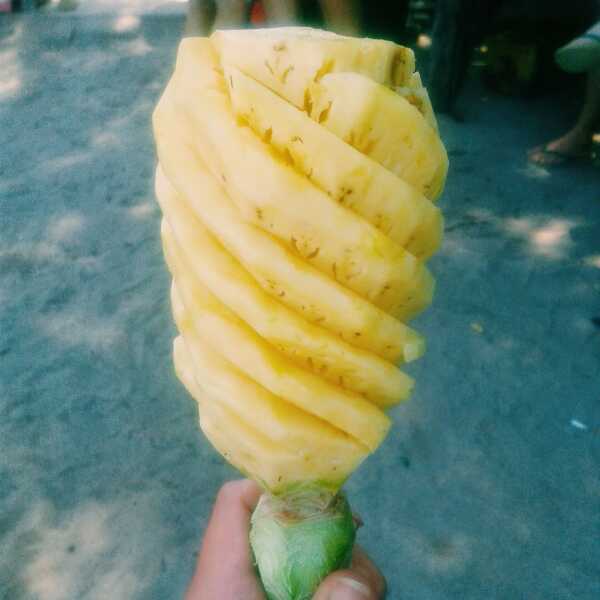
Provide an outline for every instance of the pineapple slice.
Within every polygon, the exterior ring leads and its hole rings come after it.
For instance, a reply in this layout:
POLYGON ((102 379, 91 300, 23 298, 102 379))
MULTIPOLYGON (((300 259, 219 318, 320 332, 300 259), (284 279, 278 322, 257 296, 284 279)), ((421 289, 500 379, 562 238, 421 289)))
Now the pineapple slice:
POLYGON ((311 356, 316 370, 321 373, 327 367, 336 378, 342 376, 358 390, 379 402, 403 398, 411 384, 401 374, 389 375, 386 384, 374 383, 380 380, 381 369, 375 357, 357 353, 335 342, 335 337, 319 337, 316 332, 324 328, 354 346, 371 352, 390 361, 411 361, 423 354, 425 345, 422 336, 402 323, 326 277, 287 251, 262 231, 241 222, 224 193, 198 162, 190 162, 182 144, 164 145, 165 135, 158 136, 159 153, 172 168, 177 182, 187 194, 188 206, 180 200, 161 170, 157 170, 156 195, 181 247, 185 249, 197 277, 226 305, 279 347, 283 345, 308 363, 311 356), (256 281, 212 237, 198 217, 203 218, 224 244, 254 276, 256 281), (307 320, 319 326, 311 329, 307 320), (192 260, 196 256, 203 256, 203 261, 192 260), (312 339, 320 350, 315 352, 312 339), (261 283, 265 291, 256 284, 261 283))
POLYGON ((414 54, 410 49, 382 40, 352 38, 307 28, 274 28, 257 31, 216 31, 210 39, 223 64, 232 65, 287 99, 299 108, 304 106, 306 91, 312 82, 317 81, 327 73, 347 71, 361 73, 379 83, 392 87, 407 85, 414 71, 414 54))
POLYGON ((220 404, 225 406, 259 433, 293 451, 305 454, 308 451, 320 447, 324 455, 330 455, 339 462, 341 455, 347 454, 355 459, 364 457, 368 449, 348 435, 280 398, 275 396, 239 371, 230 363, 203 343, 194 328, 194 319, 186 309, 174 281, 172 288, 173 313, 179 332, 184 340, 194 367, 195 378, 206 394, 220 404))
POLYGON ((165 216, 162 231, 165 255, 174 279, 171 303, 181 336, 174 348, 179 376, 201 404, 203 428, 230 461, 274 490, 309 481, 330 482, 333 489, 383 440, 391 423, 381 410, 409 394, 413 381, 387 361, 415 359, 423 350, 422 338, 399 321, 413 317, 430 302, 434 282, 423 262, 438 248, 443 224, 439 211, 431 202, 442 189, 448 165, 429 99, 414 68, 413 52, 388 42, 351 39, 312 30, 281 30, 215 33, 209 40, 187 39, 180 46, 175 73, 153 116, 160 162, 156 180, 157 194, 165 216))
POLYGON ((431 102, 429 95, 423 84, 419 72, 414 72, 407 86, 400 86, 395 88, 396 93, 405 98, 418 110, 433 129, 438 132, 438 125, 431 102))
MULTIPOLYGON (((371 354, 352 347, 317 327, 308 324, 292 312, 269 299, 265 302, 254 302, 254 297, 242 295, 233 306, 242 308, 236 314, 272 345, 298 365, 307 368, 330 382, 360 394, 372 402, 382 407, 390 406, 408 397, 413 387, 413 380, 391 364, 371 354)), ((164 251, 172 274, 180 273, 179 285, 186 288, 188 295, 202 298, 211 292, 198 280, 190 261, 185 254, 196 249, 194 244, 179 247, 170 227, 163 221, 162 234, 164 251)), ((216 296, 214 302, 219 302, 216 296)))
POLYGON ((289 157, 289 161, 306 176, 341 204, 360 214, 393 240, 419 258, 426 258, 435 252, 439 246, 442 232, 441 212, 413 188, 312 120, 304 113, 234 67, 225 68, 225 79, 228 84, 234 112, 249 123, 253 130, 264 139, 268 139, 277 150, 289 157), (420 235, 412 237, 412 243, 406 244, 419 226, 420 235))
POLYGON ((448 167, 447 154, 437 132, 408 99, 358 73, 332 73, 325 76, 310 88, 308 111, 313 119, 361 152, 378 162, 431 199, 437 198, 442 191, 448 167))
MULTIPOLYGON (((389 308, 390 315, 385 314, 335 281, 333 277, 321 273, 295 253, 285 251, 281 245, 267 242, 263 235, 262 242, 245 249, 243 253, 237 252, 238 258, 245 261, 245 265, 268 292, 280 298, 283 303, 303 313, 308 320, 320 323, 342 335, 349 342, 371 350, 369 339, 382 336, 386 337, 386 343, 374 351, 386 358, 410 360, 420 356, 423 344, 414 345, 418 337, 391 318, 409 319, 430 301, 433 290, 433 281, 428 271, 415 265, 417 272, 416 281, 407 284, 406 295, 389 308), (362 325, 357 322, 358 311, 365 316, 369 320, 362 325), (262 252, 263 260, 250 265, 249 260, 258 259, 262 252), (407 340, 410 344, 410 352, 404 351, 407 340), (365 332, 365 327, 373 328, 371 332, 365 332)), ((202 177, 202 165, 185 141, 184 135, 173 118, 172 109, 166 94, 155 112, 155 135, 161 163, 180 192, 189 199, 195 197, 198 190, 206 188, 206 177, 202 177)), ((234 251, 231 245, 237 236, 227 224, 223 222, 221 241, 234 251), (232 242, 226 241, 222 237, 228 232, 232 242)), ((390 290, 384 287, 381 296, 390 290)), ((244 241, 237 240, 238 249, 244 241)), ((204 206, 212 197, 207 195, 204 206)), ((253 235, 258 240, 261 236, 253 235)))
MULTIPOLYGON (((183 78, 176 75, 167 91, 155 113, 156 130, 160 130, 164 111, 160 105, 173 103, 181 119, 185 115, 194 134, 194 144, 216 178, 221 179, 229 195, 238 207, 246 220, 273 234, 301 257, 348 288, 400 319, 410 319, 430 303, 433 291, 433 280, 427 269, 415 257, 393 242, 374 227, 334 201, 299 174, 249 129, 235 122, 227 96, 217 91, 199 88, 187 77, 183 78), (261 186, 256 185, 256 172, 261 174, 261 186), (335 236, 329 235, 333 227, 336 232, 335 236)), ((203 62, 198 62, 197 69, 214 69, 208 54, 203 62)))
POLYGON ((298 484, 313 483, 337 489, 365 458, 368 452, 364 447, 334 429, 303 413, 296 414, 291 406, 277 406, 277 399, 228 367, 221 369, 222 362, 196 343, 192 342, 195 356, 207 361, 200 366, 198 360, 194 360, 182 337, 174 339, 173 354, 175 369, 178 377, 199 406, 201 428, 213 445, 231 464, 275 493, 291 489, 298 484), (249 418, 241 418, 228 402, 229 396, 247 403, 243 408, 249 418), (211 383, 218 376, 217 389, 210 385, 198 385, 199 375, 211 377, 211 383), (273 431, 285 432, 285 439, 273 439, 273 431), (297 446, 303 438, 305 446, 297 446))
POLYGON ((227 88, 223 75, 223 70, 219 62, 219 58, 208 38, 198 37, 188 37, 181 40, 177 53, 175 68, 175 72, 179 74, 183 77, 191 79, 198 88, 202 88, 206 90, 215 90, 222 93, 227 93, 227 88), (200 62, 207 62, 207 68, 199 69, 195 66, 200 62))
POLYGON ((192 318, 197 336, 232 364, 272 393, 352 436, 372 451, 376 449, 386 435, 390 425, 388 417, 379 409, 360 396, 326 382, 316 375, 298 367, 280 354, 223 305, 206 289, 196 288, 193 295, 184 283, 186 274, 175 272, 174 279, 183 302, 192 318))

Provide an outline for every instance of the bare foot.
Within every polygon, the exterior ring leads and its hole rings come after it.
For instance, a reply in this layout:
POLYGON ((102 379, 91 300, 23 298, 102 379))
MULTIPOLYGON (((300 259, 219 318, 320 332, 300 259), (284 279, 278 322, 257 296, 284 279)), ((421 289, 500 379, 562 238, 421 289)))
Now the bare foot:
POLYGON ((588 133, 573 129, 563 136, 542 146, 536 147, 528 152, 528 161, 539 166, 556 166, 572 160, 586 157, 590 146, 590 137, 588 133))

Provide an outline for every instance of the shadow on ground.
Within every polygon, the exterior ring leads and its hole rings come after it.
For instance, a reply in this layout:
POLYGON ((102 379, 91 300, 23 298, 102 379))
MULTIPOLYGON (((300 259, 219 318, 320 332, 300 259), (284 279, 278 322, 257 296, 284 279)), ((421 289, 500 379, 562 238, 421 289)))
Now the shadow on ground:
MULTIPOLYGON (((169 362, 173 329, 168 304, 168 282, 160 251, 157 209, 152 196, 153 150, 149 116, 171 69, 182 20, 174 17, 45 17, 0 20, 0 214, 0 546, 0 596, 2 600, 140 599, 181 597, 216 488, 233 473, 198 435, 195 406, 176 382, 169 362)), ((525 149, 548 138, 563 126, 550 103, 493 98, 474 85, 467 92, 472 109, 466 125, 441 120, 453 167, 444 199, 447 235, 443 251, 431 264, 439 282, 435 306, 415 323, 428 337, 429 353, 409 370, 419 379, 415 399, 395 410, 397 425, 381 452, 372 457, 347 487, 366 523, 361 539, 388 575, 392 599, 598 598, 598 540, 596 526, 600 496, 600 332, 594 318, 600 317, 600 191, 597 171, 585 167, 548 172, 525 164, 525 149)))

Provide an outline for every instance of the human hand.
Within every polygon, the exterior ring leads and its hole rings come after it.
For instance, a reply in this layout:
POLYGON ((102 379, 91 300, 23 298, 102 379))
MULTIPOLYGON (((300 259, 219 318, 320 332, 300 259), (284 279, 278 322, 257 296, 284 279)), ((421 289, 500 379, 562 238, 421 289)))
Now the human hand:
MULTIPOLYGON (((251 515, 261 493, 260 488, 251 480, 241 480, 226 483, 219 492, 205 534, 194 575, 184 600, 266 600, 253 566, 248 538, 251 515)), ((313 600, 383 600, 385 593, 385 579, 360 547, 355 547, 352 563, 349 569, 333 573, 326 578, 317 591, 313 600)))

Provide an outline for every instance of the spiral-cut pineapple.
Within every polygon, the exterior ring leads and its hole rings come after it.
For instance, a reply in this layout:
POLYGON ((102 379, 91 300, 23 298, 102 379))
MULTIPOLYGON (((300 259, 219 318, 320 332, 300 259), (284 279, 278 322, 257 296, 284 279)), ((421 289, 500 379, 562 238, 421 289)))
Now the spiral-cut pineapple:
POLYGON ((352 39, 307 29, 274 29, 266 31, 218 32, 209 39, 188 37, 180 45, 175 72, 154 113, 154 128, 160 164, 156 176, 156 193, 164 215, 162 233, 166 260, 173 277, 172 305, 180 335, 173 344, 176 373, 198 403, 202 430, 228 461, 275 493, 311 484, 334 491, 383 440, 391 423, 382 410, 409 396, 414 382, 396 366, 421 356, 425 341, 405 323, 431 302, 434 282, 424 262, 440 245, 443 219, 433 201, 442 190, 447 170, 447 159, 427 95, 415 70, 411 51, 388 42, 352 39))

